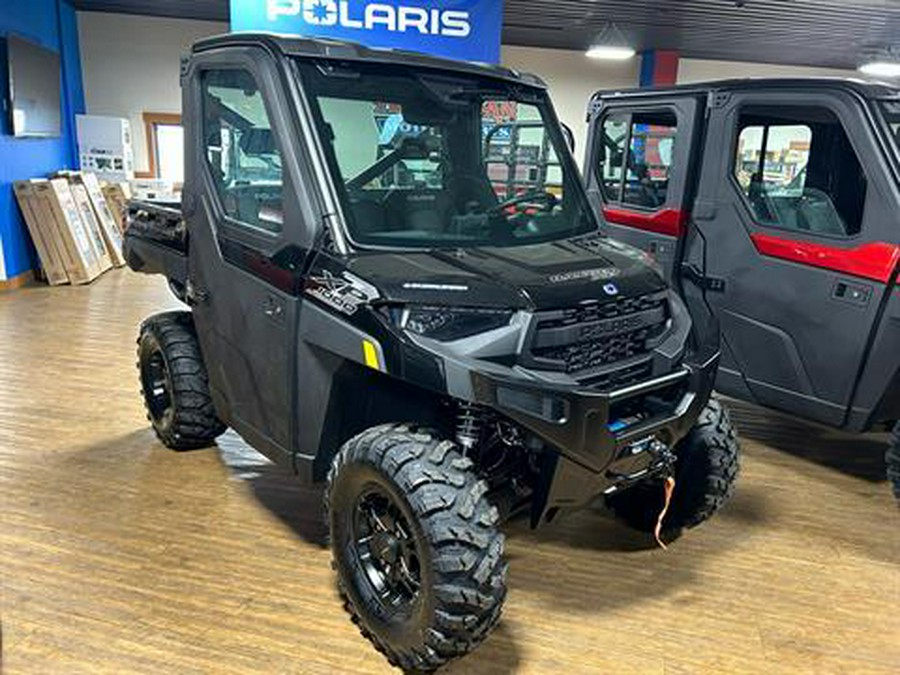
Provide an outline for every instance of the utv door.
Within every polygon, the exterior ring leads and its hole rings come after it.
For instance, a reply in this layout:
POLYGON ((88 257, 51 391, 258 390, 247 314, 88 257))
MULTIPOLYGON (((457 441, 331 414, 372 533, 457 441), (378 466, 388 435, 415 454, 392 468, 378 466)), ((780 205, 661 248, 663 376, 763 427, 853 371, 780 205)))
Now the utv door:
POLYGON ((725 347, 717 387, 727 393, 833 425, 845 424, 854 392, 889 291, 896 258, 898 194, 863 101, 847 90, 817 88, 810 91, 748 88, 712 94, 703 164, 692 221, 698 236, 691 239, 684 260, 702 267, 699 286, 693 287, 720 322, 725 347))
POLYGON ((645 98, 640 96, 621 98, 600 96, 593 101, 590 117, 590 131, 585 168, 589 193, 593 204, 601 213, 609 235, 646 252, 659 263, 670 281, 688 230, 694 132, 699 105, 696 96, 663 94, 645 98))
POLYGON ((299 312, 298 289, 309 240, 294 187, 297 183, 296 143, 292 143, 290 108, 274 66, 254 50, 229 50, 227 54, 195 58, 185 86, 186 177, 184 207, 190 235, 190 298, 216 406, 221 416, 255 447, 275 459, 286 459, 293 445, 293 349, 299 312))

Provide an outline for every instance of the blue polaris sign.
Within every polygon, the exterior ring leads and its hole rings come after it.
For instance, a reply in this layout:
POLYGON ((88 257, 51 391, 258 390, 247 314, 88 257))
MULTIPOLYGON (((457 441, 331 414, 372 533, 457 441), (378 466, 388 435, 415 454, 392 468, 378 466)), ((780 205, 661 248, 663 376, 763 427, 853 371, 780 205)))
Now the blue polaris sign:
POLYGON ((355 41, 369 46, 405 49, 457 59, 493 63, 499 63, 503 6, 501 0, 231 0, 231 31, 265 31, 315 37, 323 37, 355 41))

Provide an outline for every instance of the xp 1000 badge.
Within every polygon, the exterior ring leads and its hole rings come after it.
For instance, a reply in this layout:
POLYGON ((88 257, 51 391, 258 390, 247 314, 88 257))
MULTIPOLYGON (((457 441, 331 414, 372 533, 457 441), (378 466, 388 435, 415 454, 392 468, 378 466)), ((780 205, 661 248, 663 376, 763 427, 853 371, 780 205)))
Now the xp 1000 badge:
POLYGON ((347 315, 354 315, 359 307, 378 297, 378 291, 369 284, 345 271, 341 277, 335 276, 327 270, 322 270, 320 274, 313 275, 308 278, 304 289, 306 294, 347 315))

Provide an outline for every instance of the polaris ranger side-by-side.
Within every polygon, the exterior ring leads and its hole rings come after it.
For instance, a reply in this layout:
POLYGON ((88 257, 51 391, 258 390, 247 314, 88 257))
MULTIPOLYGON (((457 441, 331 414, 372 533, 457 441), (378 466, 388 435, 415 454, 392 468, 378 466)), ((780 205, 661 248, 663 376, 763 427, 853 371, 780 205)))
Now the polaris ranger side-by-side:
POLYGON ((697 325, 713 319, 722 328, 722 356, 716 389, 728 395, 851 432, 894 428, 887 456, 888 474, 896 496, 900 499, 900 293, 897 288, 900 258, 900 89, 884 85, 825 79, 718 81, 667 89, 602 92, 594 96, 589 113, 591 132, 585 168, 590 198, 604 215, 607 233, 654 256, 684 300, 697 325))
POLYGON ((708 322, 695 327, 681 301, 641 253, 598 234, 598 224, 542 82, 504 69, 325 41, 238 34, 199 42, 183 69, 186 176, 181 213, 148 203, 132 203, 125 250, 132 270, 163 275, 190 311, 154 315, 141 328, 138 363, 149 417, 160 439, 174 450, 204 446, 230 426, 260 452, 294 470, 304 482, 326 481, 325 504, 338 583, 361 630, 395 664, 406 669, 431 670, 477 646, 497 623, 507 588, 500 520, 509 513, 528 512, 534 526, 603 495, 626 522, 669 539, 710 517, 728 498, 738 469, 737 444, 726 413, 710 396, 718 359, 718 331, 708 322))

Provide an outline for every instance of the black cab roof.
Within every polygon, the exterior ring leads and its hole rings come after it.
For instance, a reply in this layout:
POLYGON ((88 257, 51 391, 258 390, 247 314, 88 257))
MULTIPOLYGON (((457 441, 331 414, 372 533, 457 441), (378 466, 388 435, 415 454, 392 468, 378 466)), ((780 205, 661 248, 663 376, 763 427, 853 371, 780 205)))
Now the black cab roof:
POLYGON ((810 89, 842 89, 867 99, 893 98, 900 97, 900 87, 881 82, 872 82, 850 78, 824 77, 809 77, 805 78, 736 78, 654 88, 632 88, 617 90, 600 90, 592 98, 592 103, 600 99, 619 98, 647 98, 665 95, 705 95, 714 91, 744 91, 764 89, 783 89, 787 90, 810 89))
POLYGON ((547 89, 544 81, 535 75, 485 63, 460 61, 436 57, 405 50, 367 47, 355 42, 330 39, 301 37, 259 32, 237 32, 203 39, 193 45, 192 54, 198 54, 222 48, 255 46, 265 49, 277 57, 318 58, 401 65, 493 77, 538 88, 547 89))

